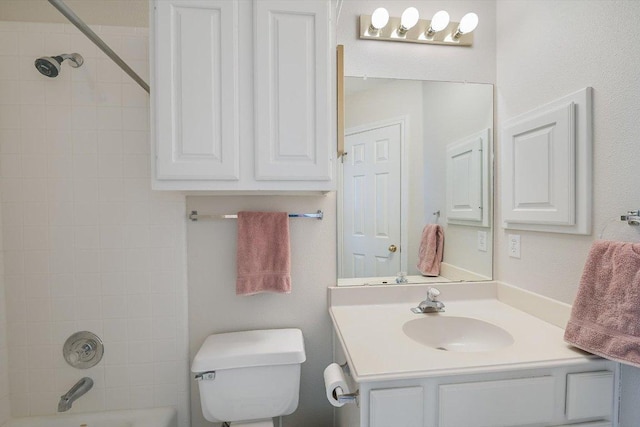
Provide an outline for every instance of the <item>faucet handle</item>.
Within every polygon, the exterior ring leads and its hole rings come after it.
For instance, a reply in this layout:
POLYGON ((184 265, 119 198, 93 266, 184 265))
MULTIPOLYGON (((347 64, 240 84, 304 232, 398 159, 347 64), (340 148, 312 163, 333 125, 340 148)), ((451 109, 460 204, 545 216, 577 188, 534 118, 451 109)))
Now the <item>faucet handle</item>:
POLYGON ((427 298, 432 301, 438 300, 437 299, 440 294, 440 292, 437 288, 429 287, 427 291, 427 298))

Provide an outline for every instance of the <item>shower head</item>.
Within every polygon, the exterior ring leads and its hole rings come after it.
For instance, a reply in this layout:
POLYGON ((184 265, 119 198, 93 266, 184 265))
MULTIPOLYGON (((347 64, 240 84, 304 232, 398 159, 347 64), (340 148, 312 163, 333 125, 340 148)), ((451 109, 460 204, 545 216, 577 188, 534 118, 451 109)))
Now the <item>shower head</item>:
POLYGON ((42 57, 35 60, 35 66, 40 73, 51 78, 55 77, 59 74, 61 65, 64 60, 69 60, 69 65, 74 68, 80 67, 84 61, 82 56, 76 52, 71 54, 63 54, 51 57, 42 57))

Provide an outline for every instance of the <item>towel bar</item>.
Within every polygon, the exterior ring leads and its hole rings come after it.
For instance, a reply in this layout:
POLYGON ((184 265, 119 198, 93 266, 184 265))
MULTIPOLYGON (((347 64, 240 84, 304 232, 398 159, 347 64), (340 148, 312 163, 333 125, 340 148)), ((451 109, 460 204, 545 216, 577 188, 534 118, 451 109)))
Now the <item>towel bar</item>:
MULTIPOLYGON (((237 214, 199 214, 197 210, 193 210, 188 216, 188 220, 189 219, 194 222, 198 221, 200 219, 237 219, 237 214)), ((288 213, 289 218, 315 218, 319 220, 323 220, 323 213, 320 209, 315 213, 288 213)))

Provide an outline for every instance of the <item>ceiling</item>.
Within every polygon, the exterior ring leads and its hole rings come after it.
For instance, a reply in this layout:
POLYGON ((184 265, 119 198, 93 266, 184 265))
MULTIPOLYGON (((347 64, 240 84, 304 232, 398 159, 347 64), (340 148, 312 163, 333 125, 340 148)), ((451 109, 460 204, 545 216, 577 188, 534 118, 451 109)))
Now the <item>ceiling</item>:
MULTIPOLYGON (((87 24, 92 25, 127 26, 134 27, 147 27, 149 18, 148 5, 148 0, 64 0, 66 4, 87 24)), ((59 23, 69 23, 47 0, 0 0, 0 21, 13 21, 59 23)))

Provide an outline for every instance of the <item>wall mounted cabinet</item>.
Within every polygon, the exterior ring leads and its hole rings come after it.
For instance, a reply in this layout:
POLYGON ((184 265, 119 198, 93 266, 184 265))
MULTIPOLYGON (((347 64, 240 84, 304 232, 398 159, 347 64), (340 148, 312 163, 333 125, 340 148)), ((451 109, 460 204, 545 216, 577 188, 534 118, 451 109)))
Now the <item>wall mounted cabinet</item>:
POLYGON ((226 191, 270 191, 330 191, 335 189, 335 70, 333 9, 329 0, 297 2, 276 0, 245 1, 203 0, 153 1, 153 16, 151 29, 153 189, 226 191))
POLYGON ((501 161, 502 191, 502 219, 505 228, 538 231, 577 234, 591 234, 592 133, 591 88, 586 88, 575 93, 507 121, 502 132, 502 156, 501 161))
POLYGON ((446 203, 446 214, 447 222, 453 224, 490 227, 490 200, 491 188, 490 165, 491 129, 485 129, 459 141, 453 143, 447 146, 446 166, 447 170, 446 186, 447 190, 446 203))

